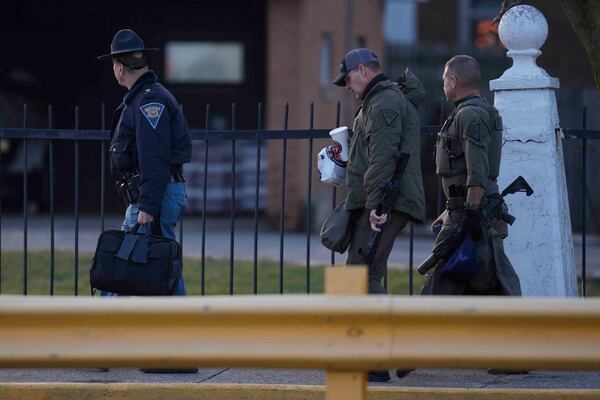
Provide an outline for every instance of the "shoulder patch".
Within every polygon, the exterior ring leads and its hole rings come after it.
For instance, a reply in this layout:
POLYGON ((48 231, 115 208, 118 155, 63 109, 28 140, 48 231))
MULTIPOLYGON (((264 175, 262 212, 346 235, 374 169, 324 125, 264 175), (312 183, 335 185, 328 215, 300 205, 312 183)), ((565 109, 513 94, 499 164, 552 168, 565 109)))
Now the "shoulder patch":
POLYGON ((393 122, 398 116, 398 113, 392 110, 388 109, 381 110, 381 114, 387 126, 390 126, 393 122))
POLYGON ((470 125, 467 129, 466 135, 471 138, 477 141, 480 141, 480 127, 479 123, 475 123, 470 125))
POLYGON ((151 125, 154 130, 157 126, 165 107, 162 103, 152 102, 141 106, 140 109, 142 113, 151 125))

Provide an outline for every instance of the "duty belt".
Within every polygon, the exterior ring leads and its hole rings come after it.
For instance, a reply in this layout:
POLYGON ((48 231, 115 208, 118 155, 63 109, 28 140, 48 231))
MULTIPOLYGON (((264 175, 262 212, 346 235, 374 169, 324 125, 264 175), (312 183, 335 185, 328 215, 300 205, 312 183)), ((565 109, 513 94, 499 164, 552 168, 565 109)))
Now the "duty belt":
POLYGON ((446 208, 449 212, 450 211, 461 209, 464 209, 464 205, 466 201, 466 196, 461 196, 457 197, 453 197, 449 198, 446 202, 446 208))
POLYGON ((184 183, 185 181, 184 177, 183 176, 183 172, 182 165, 180 164, 170 165, 170 172, 169 181, 174 182, 184 183))
POLYGON ((182 173, 180 172, 172 172, 171 171, 169 180, 172 182, 184 183, 185 181, 185 180, 182 173))

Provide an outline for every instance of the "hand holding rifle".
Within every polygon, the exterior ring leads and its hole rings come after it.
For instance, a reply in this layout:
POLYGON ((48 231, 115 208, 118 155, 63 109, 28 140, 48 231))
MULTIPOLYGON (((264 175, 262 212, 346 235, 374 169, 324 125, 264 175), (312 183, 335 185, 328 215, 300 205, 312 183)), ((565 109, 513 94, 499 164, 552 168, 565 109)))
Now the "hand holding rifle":
POLYGON ((358 250, 367 265, 371 266, 373 262, 381 237, 381 226, 388 222, 388 213, 392 210, 400 192, 400 184, 402 176, 408 164, 410 157, 409 153, 400 152, 397 159, 392 179, 388 182, 381 182, 383 197, 376 209, 370 211, 369 220, 372 231, 368 240, 366 247, 358 250))

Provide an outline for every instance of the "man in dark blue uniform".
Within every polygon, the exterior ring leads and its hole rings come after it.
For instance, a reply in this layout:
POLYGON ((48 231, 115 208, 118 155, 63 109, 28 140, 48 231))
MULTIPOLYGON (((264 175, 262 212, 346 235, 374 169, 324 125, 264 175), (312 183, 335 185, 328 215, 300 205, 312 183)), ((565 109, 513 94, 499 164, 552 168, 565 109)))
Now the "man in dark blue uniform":
MULTIPOLYGON (((120 195, 128 205, 122 230, 131 229, 136 223, 140 223, 140 231, 151 228, 152 232, 175 240, 175 226, 182 216, 186 206, 186 196, 183 176, 182 165, 191 161, 191 142, 186 121, 180 105, 171 93, 159 83, 156 75, 148 67, 146 54, 159 49, 145 48, 142 39, 131 29, 123 29, 116 33, 111 44, 111 53, 98 57, 99 60, 112 60, 114 75, 119 85, 129 89, 120 105, 115 112, 111 134, 110 157, 111 171, 120 195)), ((179 295, 187 294, 182 276, 174 294, 179 295)))

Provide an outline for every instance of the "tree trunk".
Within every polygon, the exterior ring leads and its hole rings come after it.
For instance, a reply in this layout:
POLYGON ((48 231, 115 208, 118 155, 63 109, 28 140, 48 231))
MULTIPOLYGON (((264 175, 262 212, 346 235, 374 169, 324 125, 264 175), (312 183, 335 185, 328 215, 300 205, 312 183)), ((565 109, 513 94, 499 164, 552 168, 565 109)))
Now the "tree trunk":
POLYGON ((586 51, 593 71, 597 92, 600 93, 600 2, 597 0, 560 0, 563 9, 586 51))

